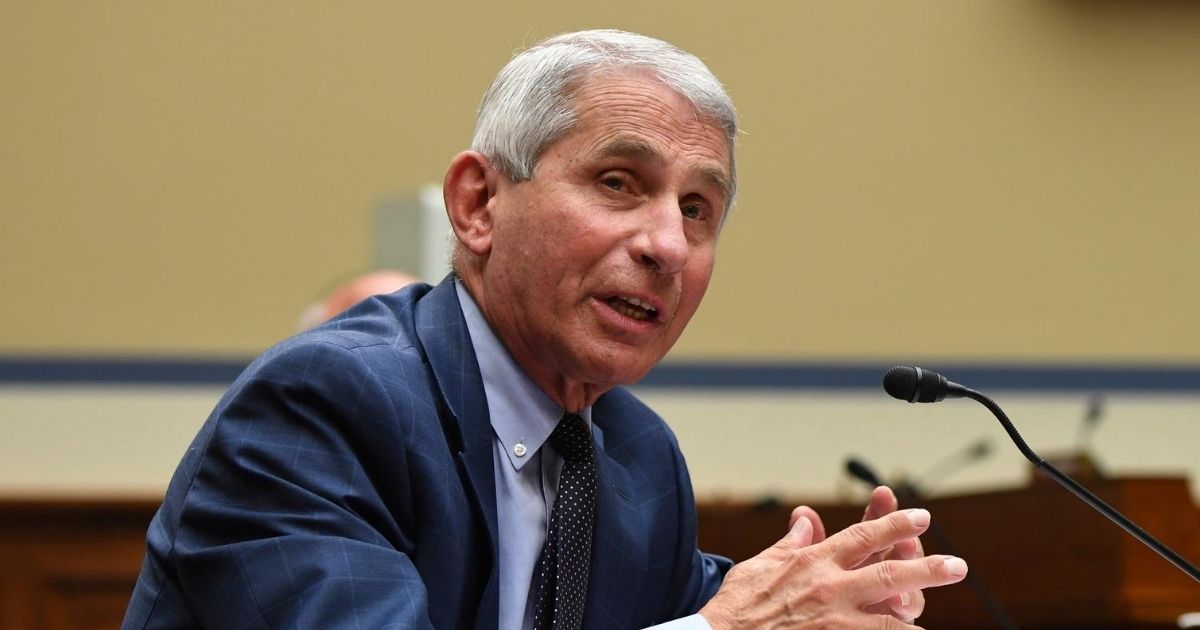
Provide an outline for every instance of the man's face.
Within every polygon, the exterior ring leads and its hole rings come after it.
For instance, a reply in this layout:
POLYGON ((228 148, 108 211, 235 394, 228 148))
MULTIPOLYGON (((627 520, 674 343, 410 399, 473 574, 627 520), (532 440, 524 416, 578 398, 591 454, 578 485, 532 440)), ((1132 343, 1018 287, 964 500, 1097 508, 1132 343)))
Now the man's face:
POLYGON ((730 191, 730 148, 722 129, 700 118, 685 99, 650 77, 631 73, 589 80, 576 93, 578 120, 573 130, 544 149, 531 180, 515 184, 502 177, 490 202, 494 224, 491 250, 483 267, 484 308, 497 332, 519 363, 539 382, 581 382, 603 389, 641 379, 670 350, 701 302, 713 270, 718 234, 730 191))

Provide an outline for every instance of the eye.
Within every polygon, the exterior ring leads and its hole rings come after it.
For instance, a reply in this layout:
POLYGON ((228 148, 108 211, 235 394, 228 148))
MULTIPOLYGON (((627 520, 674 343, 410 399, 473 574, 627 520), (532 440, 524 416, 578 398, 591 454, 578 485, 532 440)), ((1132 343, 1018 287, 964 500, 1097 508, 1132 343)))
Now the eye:
POLYGON ((689 220, 706 221, 713 213, 712 207, 707 198, 698 194, 688 194, 683 197, 680 202, 680 210, 682 215, 689 220))
POLYGON ((616 191, 622 191, 626 190, 626 183, 624 178, 619 175, 613 174, 604 176, 601 180, 601 184, 610 189, 616 191))

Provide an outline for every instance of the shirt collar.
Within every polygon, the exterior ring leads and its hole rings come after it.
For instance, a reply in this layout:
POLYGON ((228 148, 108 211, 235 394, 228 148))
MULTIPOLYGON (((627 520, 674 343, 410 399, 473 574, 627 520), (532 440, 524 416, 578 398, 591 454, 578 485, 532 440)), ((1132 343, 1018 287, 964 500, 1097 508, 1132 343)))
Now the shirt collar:
MULTIPOLYGON (((474 300, 461 281, 456 281, 455 286, 482 377, 492 427, 511 465, 518 471, 538 452, 565 412, 537 386, 516 362, 496 336, 474 300), (524 451, 521 457, 515 453, 524 451), (519 443, 524 449, 516 448, 519 443)), ((591 407, 587 407, 578 414, 591 426, 591 407)))

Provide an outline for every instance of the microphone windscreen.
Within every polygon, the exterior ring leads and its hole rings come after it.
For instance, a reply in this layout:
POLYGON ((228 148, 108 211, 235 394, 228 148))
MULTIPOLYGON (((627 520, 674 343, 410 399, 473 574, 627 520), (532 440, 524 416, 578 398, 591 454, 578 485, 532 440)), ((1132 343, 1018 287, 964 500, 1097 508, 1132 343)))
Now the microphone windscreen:
POLYGON ((874 486, 879 486, 884 485, 883 483, 870 467, 855 458, 851 458, 846 461, 846 470, 852 476, 858 479, 874 486))
POLYGON ((917 368, 906 366, 896 366, 886 372, 883 379, 883 387, 888 394, 895 398, 906 401, 914 400, 918 384, 917 368))

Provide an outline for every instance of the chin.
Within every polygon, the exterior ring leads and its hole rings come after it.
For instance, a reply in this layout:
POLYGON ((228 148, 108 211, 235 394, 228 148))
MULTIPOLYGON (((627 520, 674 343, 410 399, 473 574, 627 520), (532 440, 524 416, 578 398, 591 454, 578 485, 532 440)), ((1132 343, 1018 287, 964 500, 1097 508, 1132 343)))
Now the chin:
POLYGON ((656 352, 657 344, 650 344, 635 346, 624 343, 606 340, 602 342, 576 345, 569 349, 568 355, 573 363, 575 380, 607 389, 619 385, 628 385, 640 381, 660 362, 665 352, 656 352))
POLYGON ((594 369, 588 371, 595 377, 585 380, 599 385, 603 384, 608 387, 633 384, 644 378, 658 361, 648 362, 644 359, 623 361, 616 359, 592 364, 594 369))

